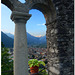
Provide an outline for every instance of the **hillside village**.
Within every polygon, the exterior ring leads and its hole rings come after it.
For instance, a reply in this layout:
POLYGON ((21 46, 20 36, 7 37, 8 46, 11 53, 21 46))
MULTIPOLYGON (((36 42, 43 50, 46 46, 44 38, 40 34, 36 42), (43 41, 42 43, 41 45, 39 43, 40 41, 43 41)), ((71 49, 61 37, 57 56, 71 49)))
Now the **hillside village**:
MULTIPOLYGON (((45 62, 47 62, 47 49, 45 48, 37 48, 29 47, 28 50, 28 58, 31 59, 36 59, 41 60, 45 62)), ((10 58, 14 60, 13 57, 14 52, 13 48, 9 48, 9 53, 11 54, 10 58)))

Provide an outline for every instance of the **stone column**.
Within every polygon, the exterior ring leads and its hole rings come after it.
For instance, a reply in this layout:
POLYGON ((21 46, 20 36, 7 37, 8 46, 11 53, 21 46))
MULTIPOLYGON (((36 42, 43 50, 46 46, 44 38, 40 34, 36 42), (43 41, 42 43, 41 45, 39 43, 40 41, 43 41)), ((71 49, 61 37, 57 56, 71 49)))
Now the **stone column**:
POLYGON ((15 11, 13 11, 11 17, 12 21, 14 21, 15 25, 15 31, 14 44, 14 75, 28 75, 28 55, 27 44, 27 40, 26 29, 26 25, 25 25, 27 21, 31 16, 30 14, 26 13, 19 12, 15 11))

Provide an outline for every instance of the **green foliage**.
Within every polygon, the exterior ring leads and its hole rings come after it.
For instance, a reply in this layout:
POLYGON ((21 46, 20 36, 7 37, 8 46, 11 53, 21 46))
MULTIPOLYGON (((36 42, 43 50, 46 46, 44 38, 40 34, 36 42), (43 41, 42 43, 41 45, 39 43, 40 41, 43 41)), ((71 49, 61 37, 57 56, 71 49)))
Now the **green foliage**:
POLYGON ((45 71, 40 73, 38 74, 40 75, 47 75, 49 74, 45 71))
MULTIPOLYGON (((9 58, 10 56, 9 52, 8 54, 9 50, 10 49, 4 48, 6 47, 0 46, 2 47, 1 50, 1 70, 2 74, 0 75, 9 75, 10 72, 5 72, 8 71, 12 70, 13 66, 13 61, 9 58), (3 73, 4 72, 6 73, 3 73)), ((11 75, 13 75, 12 73, 11 75)))
POLYGON ((3 49, 4 45, 3 42, 1 42, 1 46, 3 49))
POLYGON ((42 61, 38 61, 40 65, 41 63, 44 67, 45 65, 46 64, 42 61))
POLYGON ((41 69, 38 70, 42 72, 39 73, 39 75, 48 75, 48 73, 46 72, 46 69, 43 70, 41 69), (41 70, 42 70, 42 71, 41 70))
POLYGON ((29 60, 28 63, 28 64, 30 67, 35 66, 39 66, 38 60, 36 59, 31 59, 33 60, 29 60))
POLYGON ((41 75, 47 75, 49 74, 45 71, 47 70, 43 68, 39 68, 40 73, 38 74, 41 75))
POLYGON ((38 66, 38 68, 40 64, 41 64, 45 66, 45 63, 42 61, 38 61, 37 59, 33 59, 28 61, 28 65, 31 67, 34 66, 38 66))
POLYGON ((1 42, 3 42, 3 44, 4 44, 6 48, 13 48, 13 46, 14 40, 6 35, 6 34, 1 31, 1 42))

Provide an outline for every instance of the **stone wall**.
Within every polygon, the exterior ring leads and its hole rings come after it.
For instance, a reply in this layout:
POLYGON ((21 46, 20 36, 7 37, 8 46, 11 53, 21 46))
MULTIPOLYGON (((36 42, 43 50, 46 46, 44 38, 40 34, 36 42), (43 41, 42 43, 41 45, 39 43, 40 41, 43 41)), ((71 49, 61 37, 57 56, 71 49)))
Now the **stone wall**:
POLYGON ((74 4, 73 0, 54 0, 53 2, 56 9, 57 17, 57 21, 55 21, 52 23, 48 25, 47 26, 47 35, 46 33, 47 38, 47 42, 48 56, 48 63, 49 75, 74 75, 74 6, 73 2, 74 4))

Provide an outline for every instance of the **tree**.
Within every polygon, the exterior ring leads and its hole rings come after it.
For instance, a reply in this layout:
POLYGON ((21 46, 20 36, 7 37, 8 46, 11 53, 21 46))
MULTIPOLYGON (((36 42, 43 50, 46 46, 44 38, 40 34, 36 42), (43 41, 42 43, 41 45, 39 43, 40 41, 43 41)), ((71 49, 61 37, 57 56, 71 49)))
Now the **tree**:
POLYGON ((10 57, 10 54, 8 53, 9 52, 9 49, 4 47, 3 43, 1 43, 1 71, 2 71, 2 75, 13 75, 13 73, 11 73, 13 68, 13 60, 8 57, 10 57), (11 73, 11 74, 10 73, 11 73))

